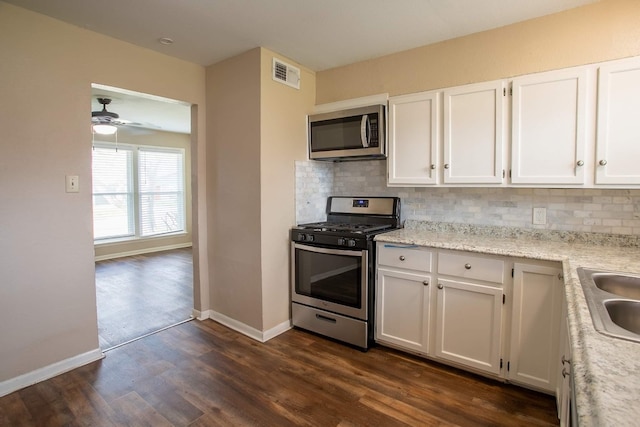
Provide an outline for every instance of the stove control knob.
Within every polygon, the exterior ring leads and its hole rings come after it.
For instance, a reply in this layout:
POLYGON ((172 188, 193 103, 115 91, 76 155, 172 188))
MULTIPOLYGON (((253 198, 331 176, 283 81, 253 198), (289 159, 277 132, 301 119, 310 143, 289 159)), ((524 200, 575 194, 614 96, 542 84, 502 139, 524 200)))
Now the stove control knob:
POLYGON ((337 240, 337 244, 340 246, 345 246, 346 244, 346 239, 342 238, 338 238, 337 240))
POLYGON ((306 237, 306 241, 313 242, 314 240, 314 235, 310 234, 307 234, 306 237))
POLYGON ((351 247, 355 247, 356 245, 356 241, 352 239, 351 239, 347 241, 347 246, 351 247))
POLYGON ((306 239, 306 235, 302 233, 298 233, 297 238, 297 240, 301 241, 305 241, 306 239))

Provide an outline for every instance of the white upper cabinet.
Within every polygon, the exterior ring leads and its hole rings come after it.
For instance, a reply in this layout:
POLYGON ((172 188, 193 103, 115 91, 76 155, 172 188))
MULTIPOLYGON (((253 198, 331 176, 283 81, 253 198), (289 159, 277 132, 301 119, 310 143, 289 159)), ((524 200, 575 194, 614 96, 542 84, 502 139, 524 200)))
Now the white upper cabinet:
POLYGON ((439 131, 440 113, 440 92, 425 92, 421 93, 393 97, 389 99, 389 141, 388 182, 389 186, 415 185, 431 185, 437 183, 437 177, 438 149, 440 141, 439 131))
POLYGON ((596 184, 609 184, 636 185, 640 184, 640 58, 635 58, 608 63, 599 67, 596 156, 596 184))
POLYGON ((587 68, 580 67, 524 76, 513 79, 512 85, 511 184, 574 184, 581 185, 585 183, 585 162, 587 91, 587 68))
POLYGON ((503 180, 503 150, 505 87, 505 82, 503 80, 456 87, 444 90, 444 184, 500 184, 503 180))

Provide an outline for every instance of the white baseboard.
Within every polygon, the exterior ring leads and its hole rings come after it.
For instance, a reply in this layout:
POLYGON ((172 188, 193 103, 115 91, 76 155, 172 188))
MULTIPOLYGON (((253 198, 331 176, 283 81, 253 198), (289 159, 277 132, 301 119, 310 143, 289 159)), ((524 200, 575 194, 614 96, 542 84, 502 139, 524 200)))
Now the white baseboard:
POLYGON ((95 257, 95 261, 101 261, 105 260, 138 255, 149 253, 164 251, 183 248, 192 247, 192 242, 178 244, 161 246, 150 248, 131 251, 121 252, 98 256, 95 257))
POLYGON ((0 383, 0 397, 7 395, 13 392, 54 377, 61 374, 72 370, 87 364, 104 358, 104 355, 98 347, 97 349, 81 354, 69 358, 13 378, 0 383))
POLYGON ((201 312, 194 310, 194 317, 198 320, 202 320, 211 319, 228 327, 253 339, 260 342, 265 342, 283 333, 292 328, 290 319, 264 332, 236 320, 213 310, 208 310, 201 312))

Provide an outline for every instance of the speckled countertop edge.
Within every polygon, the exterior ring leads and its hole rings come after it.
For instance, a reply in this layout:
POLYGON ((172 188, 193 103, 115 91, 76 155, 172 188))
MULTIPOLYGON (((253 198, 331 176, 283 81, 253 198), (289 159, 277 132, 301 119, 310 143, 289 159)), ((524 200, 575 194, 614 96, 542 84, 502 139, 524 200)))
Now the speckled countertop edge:
POLYGON ((549 233, 498 227, 478 227, 467 225, 413 221, 407 221, 404 228, 375 236, 377 241, 431 247, 531 259, 562 262, 572 351, 572 370, 579 426, 637 426, 640 419, 640 351, 640 344, 610 337, 597 332, 594 328, 576 269, 580 267, 610 271, 640 273, 640 253, 639 240, 634 236, 614 236, 591 233, 549 233))

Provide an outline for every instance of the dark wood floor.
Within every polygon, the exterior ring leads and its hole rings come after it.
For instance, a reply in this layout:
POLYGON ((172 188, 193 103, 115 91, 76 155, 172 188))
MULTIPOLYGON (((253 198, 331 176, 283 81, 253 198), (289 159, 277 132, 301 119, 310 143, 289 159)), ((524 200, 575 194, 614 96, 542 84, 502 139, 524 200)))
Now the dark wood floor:
POLYGON ((317 426, 549 426, 558 424, 552 397, 479 377, 379 346, 373 348, 366 353, 299 330, 291 330, 263 344, 250 339, 210 320, 202 322, 193 320, 109 351, 105 359, 0 398, 0 425, 5 426, 290 426, 298 425, 317 426))
POLYGON ((100 347, 105 350, 166 327, 188 319, 192 313, 193 305, 193 276, 191 248, 186 248, 102 261, 96 263, 96 288, 99 337, 100 347))

